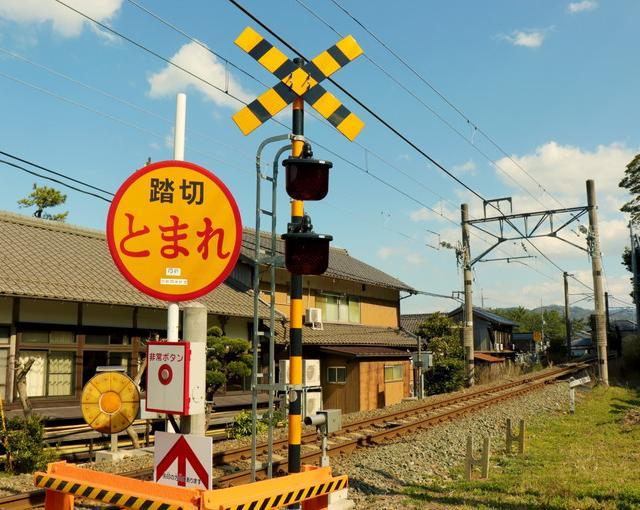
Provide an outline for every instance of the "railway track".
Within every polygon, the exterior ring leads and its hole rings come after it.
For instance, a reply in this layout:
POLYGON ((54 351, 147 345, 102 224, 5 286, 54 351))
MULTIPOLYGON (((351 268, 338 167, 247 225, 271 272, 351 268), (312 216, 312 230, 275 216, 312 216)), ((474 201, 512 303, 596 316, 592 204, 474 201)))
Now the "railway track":
MULTIPOLYGON (((583 362, 559 367, 515 381, 511 381, 488 388, 480 388, 452 395, 436 402, 424 403, 399 411, 362 419, 344 425, 342 430, 329 438, 329 456, 336 456, 351 452, 358 448, 377 445, 459 417, 535 390, 566 375, 589 367, 591 363, 583 362)), ((214 453, 213 464, 221 475, 213 479, 215 487, 226 487, 251 482, 250 462, 252 449, 248 446, 214 453)), ((0 510, 22 510, 42 506, 44 499, 44 490, 35 490, 24 494, 0 498, 0 510)), ((317 463, 321 455, 316 432, 310 431, 302 434, 302 462, 309 464, 317 463)), ((274 460, 273 473, 283 474, 287 472, 287 461, 286 456, 287 438, 273 441, 274 460)), ((129 477, 141 479, 152 479, 152 469, 148 468, 122 474, 129 477)), ((266 462, 267 443, 257 445, 258 464, 266 462)), ((259 480, 267 477, 266 469, 259 469, 256 474, 259 480)))

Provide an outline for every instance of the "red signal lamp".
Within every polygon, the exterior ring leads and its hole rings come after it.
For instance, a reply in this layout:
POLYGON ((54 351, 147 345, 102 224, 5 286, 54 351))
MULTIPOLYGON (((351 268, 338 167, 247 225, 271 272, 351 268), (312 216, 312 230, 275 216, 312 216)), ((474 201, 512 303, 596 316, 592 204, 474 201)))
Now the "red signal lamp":
POLYGON ((286 191, 291 198, 298 200, 321 200, 328 194, 329 170, 333 166, 332 162, 323 160, 318 160, 310 158, 288 158, 283 161, 286 171, 286 191))
POLYGON ((304 275, 320 275, 324 273, 328 267, 329 257, 329 243, 334 238, 330 235, 318 234, 311 232, 293 232, 284 234, 283 233, 282 238, 285 242, 285 266, 290 273, 304 275))

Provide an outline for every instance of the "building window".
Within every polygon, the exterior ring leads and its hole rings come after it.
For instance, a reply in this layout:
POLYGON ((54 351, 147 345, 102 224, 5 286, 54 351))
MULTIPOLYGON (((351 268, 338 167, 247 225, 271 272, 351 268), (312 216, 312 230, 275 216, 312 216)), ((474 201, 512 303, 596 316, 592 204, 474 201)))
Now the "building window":
POLYGON ((66 344, 74 344, 76 341, 75 334, 71 331, 57 331, 35 330, 28 330, 21 333, 21 343, 66 344))
POLYGON ((316 305, 321 308, 323 321, 341 323, 351 323, 360 324, 360 299, 355 297, 340 295, 324 294, 316 297, 316 305))
POLYGON ((389 382, 402 381, 403 379, 403 365, 384 365, 384 374, 385 382, 389 382))
POLYGON ((27 389, 27 396, 32 397, 55 396, 68 396, 74 393, 74 377, 75 356, 73 352, 55 351, 33 351, 27 350, 19 352, 19 364, 24 365, 33 359, 33 363, 26 377, 27 389))
POLYGON ((328 383, 346 383, 346 366, 337 366, 335 367, 328 367, 327 372, 327 379, 328 383))

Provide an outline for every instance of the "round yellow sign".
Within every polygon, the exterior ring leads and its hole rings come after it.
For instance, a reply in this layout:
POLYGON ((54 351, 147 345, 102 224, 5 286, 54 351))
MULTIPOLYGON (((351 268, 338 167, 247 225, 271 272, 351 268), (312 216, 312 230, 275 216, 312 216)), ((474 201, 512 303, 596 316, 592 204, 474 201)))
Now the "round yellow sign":
POLYGON ((138 389, 133 380, 126 375, 118 372, 104 372, 96 375, 89 380, 83 389, 81 400, 81 407, 83 416, 86 422, 93 429, 106 434, 114 434, 126 429, 135 419, 138 413, 140 396, 138 389))
POLYGON ((182 301, 194 299, 209 292, 222 283, 234 267, 239 255, 242 237, 241 219, 235 199, 221 180, 209 171, 195 164, 181 161, 163 161, 146 166, 134 173, 118 190, 109 210, 107 224, 107 240, 111 254, 118 268, 128 281, 144 293, 166 301, 182 301))

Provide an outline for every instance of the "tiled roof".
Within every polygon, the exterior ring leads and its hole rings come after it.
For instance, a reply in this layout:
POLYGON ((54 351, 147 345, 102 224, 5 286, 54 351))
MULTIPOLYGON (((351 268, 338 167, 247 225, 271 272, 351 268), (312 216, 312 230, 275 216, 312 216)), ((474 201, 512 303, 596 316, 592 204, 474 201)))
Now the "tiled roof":
POLYGON ((407 358, 411 357, 411 354, 405 350, 395 349, 386 347, 368 346, 346 346, 344 347, 322 347, 321 351, 330 353, 341 354, 358 358, 367 357, 401 358, 407 358))
POLYGON ((401 325, 403 329, 411 333, 416 334, 418 327, 428 319, 432 314, 428 313, 422 313, 420 314, 405 314, 401 315, 401 325))
POLYGON ((486 353, 479 352, 475 352, 474 354, 474 358, 483 361, 491 363, 503 363, 505 360, 502 358, 497 357, 486 353))
MULTIPOLYGON (((329 266, 323 277, 336 278, 401 290, 414 290, 411 286, 349 255, 346 249, 331 247, 329 254, 329 266)), ((255 229, 244 228, 242 254, 251 259, 254 257, 255 243, 255 229)), ((270 235, 261 231, 260 238, 260 248, 270 248, 270 235)), ((278 255, 284 255, 284 242, 277 237, 276 251, 278 255)))
MULTIPOLYGON (((108 250, 104 233, 100 231, 6 212, 0 212, 0 294, 31 297, 156 308, 165 308, 167 303, 141 293, 124 279, 114 264, 108 250)), ((197 300, 207 307, 209 313, 234 316, 253 317, 253 297, 249 289, 228 278, 225 283, 197 300)), ((268 317, 268 307, 261 303, 259 312, 261 317, 268 317)))
POLYGON ((319 345, 323 346, 336 345, 346 346, 351 345, 382 346, 402 348, 412 348, 416 346, 416 338, 404 331, 398 328, 382 327, 347 324, 341 324, 323 323, 323 330, 314 330, 307 326, 303 328, 303 345, 319 345))
MULTIPOLYGON (((505 325, 518 326, 519 323, 498 315, 485 309, 478 307, 473 307, 473 313, 478 316, 490 322, 497 324, 505 325)), ((449 313, 449 318, 461 312, 462 307, 459 307, 449 313)))

